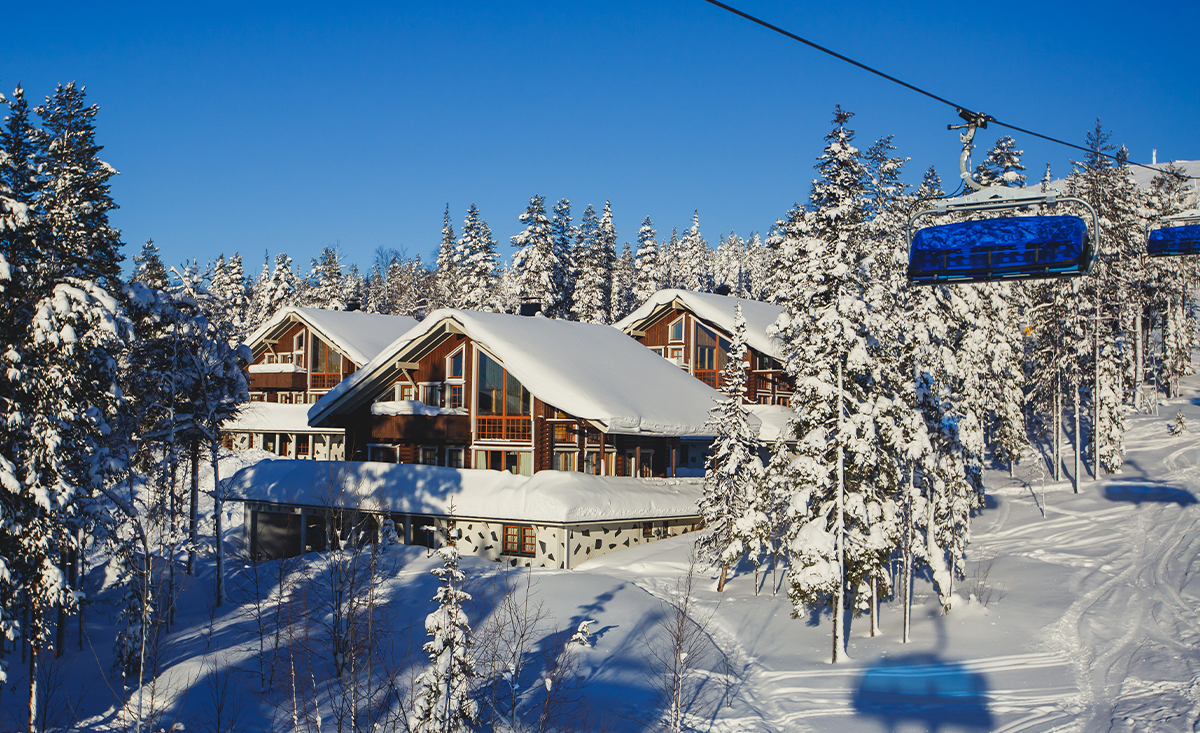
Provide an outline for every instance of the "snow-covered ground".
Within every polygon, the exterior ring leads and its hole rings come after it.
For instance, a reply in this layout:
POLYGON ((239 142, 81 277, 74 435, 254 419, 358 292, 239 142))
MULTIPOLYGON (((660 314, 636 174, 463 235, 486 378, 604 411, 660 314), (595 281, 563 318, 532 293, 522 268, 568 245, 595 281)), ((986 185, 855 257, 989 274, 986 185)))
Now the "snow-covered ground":
MULTIPOLYGON (((848 664, 831 666, 829 613, 793 618, 786 594, 773 595, 770 569, 757 579, 748 568, 732 578, 724 595, 715 593, 715 575, 702 571, 694 596, 694 615, 701 623, 702 695, 722 706, 694 722, 698 729, 720 731, 1193 731, 1200 718, 1200 381, 1191 379, 1185 396, 1161 407, 1159 416, 1131 415, 1124 471, 1097 482, 1085 475, 1075 495, 1068 481, 1031 486, 1031 459, 1011 479, 1006 472, 989 473, 989 507, 974 520, 970 576, 956 591, 964 597, 948 615, 940 614, 930 583, 918 579, 911 644, 900 644, 900 605, 884 603, 881 635, 872 639, 866 618, 851 621, 848 664), (1176 437, 1167 428, 1181 409, 1192 429, 1176 437), (966 596, 988 596, 987 606, 966 596)), ((546 611, 537 645, 550 643, 553 628, 572 630, 583 619, 595 619, 593 645, 578 657, 589 720, 615 731, 640 730, 659 713, 649 652, 664 642, 664 599, 677 598, 693 537, 687 535, 605 555, 572 571, 532 570, 532 596, 546 611)), ((291 729, 283 695, 260 684, 252 568, 235 562, 228 605, 211 606, 211 564, 184 591, 176 627, 163 645, 153 708, 160 712, 159 728, 181 723, 188 730, 216 730, 219 707, 232 730, 291 729)), ((73 621, 67 655, 50 664, 51 720, 91 730, 126 729, 114 711, 121 687, 111 671, 114 599, 99 594, 85 616, 83 652, 77 648, 73 621)), ((426 572, 437 562, 418 547, 390 549, 379 592, 391 650, 419 648, 436 581, 426 572)), ((519 586, 526 574, 467 557, 464 563, 476 601, 469 609, 474 626, 482 629, 496 595, 495 582, 508 571, 519 586)), ((9 681, 0 697, 0 730, 19 727, 25 688, 18 656, 8 654, 9 681)), ((314 685, 328 695, 331 669, 313 637, 314 685)), ((326 572, 325 558, 310 554, 294 570, 312 580, 326 572)), ((242 531, 237 508, 229 516, 231 539, 242 531)), ((273 563, 259 566, 260 586, 279 568, 273 563)), ((324 730, 335 730, 334 712, 327 706, 324 730)))

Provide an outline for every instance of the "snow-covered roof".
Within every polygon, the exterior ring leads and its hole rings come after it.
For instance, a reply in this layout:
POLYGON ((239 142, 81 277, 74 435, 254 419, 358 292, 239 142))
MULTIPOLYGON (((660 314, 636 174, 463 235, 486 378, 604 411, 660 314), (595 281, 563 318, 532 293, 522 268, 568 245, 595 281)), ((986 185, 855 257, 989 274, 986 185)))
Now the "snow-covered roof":
POLYGON ((718 393, 620 331, 604 325, 452 309, 436 310, 417 328, 404 335, 364 367, 342 381, 310 409, 310 424, 322 425, 335 414, 346 414, 371 400, 398 371, 399 367, 429 339, 436 339, 448 331, 463 333, 506 367, 536 398, 576 417, 597 422, 606 432, 632 434, 641 433, 674 436, 712 436, 713 430, 706 424, 718 393))
POLYGON ((659 290, 632 313, 613 326, 626 334, 647 325, 664 311, 677 307, 690 312, 700 319, 711 324, 727 334, 732 334, 736 305, 740 303, 747 327, 746 334, 747 343, 754 350, 780 360, 784 360, 783 343, 767 336, 767 329, 786 310, 781 306, 736 297, 674 289, 659 290))
MULTIPOLYGON (((1131 166, 1129 170, 1139 188, 1149 189, 1158 172, 1166 169, 1169 163, 1154 163, 1145 168, 1138 166, 1131 166)), ((1171 161, 1186 175, 1194 177, 1200 177, 1200 161, 1178 160, 1180 161, 1171 161)), ((1187 180, 1187 186, 1192 192, 1193 197, 1200 200, 1200 180, 1187 180)), ((1048 185, 1051 189, 1061 192, 1065 190, 1066 179, 1053 179, 1048 185)), ((1026 181, 1030 188, 1040 188, 1040 182, 1032 181, 1026 181)))
POLYGON ((594 476, 577 472, 541 471, 528 478, 501 471, 450 468, 407 464, 279 459, 262 461, 234 473, 230 485, 233 499, 319 507, 335 507, 420 514, 449 515, 452 501, 455 516, 531 522, 584 523, 638 519, 655 519, 696 515, 702 488, 701 479, 648 479, 594 476))
POLYGON ((248 337, 246 343, 254 349, 256 357, 260 350, 258 346, 263 340, 280 335, 294 319, 305 323, 359 367, 367 363, 400 336, 417 325, 417 320, 408 317, 367 313, 360 311, 337 311, 313 308, 285 307, 248 337))
POLYGON ((761 422, 757 435, 760 442, 771 443, 777 440, 786 427, 789 421, 795 414, 791 408, 780 405, 766 405, 755 404, 746 406, 747 411, 761 422))
POLYGON ((330 432, 331 428, 309 428, 307 415, 310 405, 304 404, 295 405, 261 402, 245 403, 237 416, 222 425, 222 430, 236 432, 289 432, 293 433, 316 432, 330 432))

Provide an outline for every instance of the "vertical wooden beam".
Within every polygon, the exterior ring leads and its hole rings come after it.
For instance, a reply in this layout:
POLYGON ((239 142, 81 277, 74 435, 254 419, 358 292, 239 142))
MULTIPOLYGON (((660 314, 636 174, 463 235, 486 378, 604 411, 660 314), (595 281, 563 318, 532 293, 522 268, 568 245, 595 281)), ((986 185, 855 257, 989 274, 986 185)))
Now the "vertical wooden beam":
POLYGON ((587 429, 585 424, 581 422, 576 422, 577 436, 577 447, 578 451, 576 471, 585 472, 586 444, 586 433, 587 429))
POLYGON ((634 467, 632 473, 633 476, 637 477, 641 477, 642 471, 641 442, 639 438, 634 450, 634 467))

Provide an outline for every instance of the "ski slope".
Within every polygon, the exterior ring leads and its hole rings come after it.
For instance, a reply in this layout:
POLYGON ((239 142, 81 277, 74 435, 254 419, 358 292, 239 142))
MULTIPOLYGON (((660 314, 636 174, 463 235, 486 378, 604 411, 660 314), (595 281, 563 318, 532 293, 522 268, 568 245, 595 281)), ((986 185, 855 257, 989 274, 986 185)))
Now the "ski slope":
MULTIPOLYGON (((793 619, 785 592, 773 593, 783 578, 743 566, 718 596, 714 573, 701 569, 693 598, 706 653, 696 675, 702 698, 719 705, 690 720, 696 729, 730 733, 757 731, 1193 731, 1200 726, 1200 398, 1194 377, 1185 396, 1161 405, 1159 415, 1130 416, 1127 462, 1121 473, 1095 481, 1085 474, 1075 495, 1069 481, 1035 483, 1032 458, 1015 472, 989 472, 989 506, 974 520, 968 579, 957 586, 955 608, 943 616, 929 581, 917 579, 911 644, 900 644, 900 608, 896 603, 883 603, 880 635, 872 638, 866 617, 850 620, 848 639, 849 663, 831 666, 829 612, 793 619), (1177 437, 1167 429, 1180 409, 1191 428, 1177 437), (986 606, 968 595, 988 595, 986 606)), ((511 570, 474 558, 463 558, 475 600, 468 608, 474 628, 482 628, 494 606, 497 582, 504 576, 529 589, 547 617, 539 645, 586 619, 595 619, 592 647, 581 652, 579 670, 589 720, 612 731, 637 731, 659 714, 647 650, 663 641, 664 600, 678 598, 693 536, 686 535, 604 555, 573 570, 511 570)), ((290 729, 280 690, 264 691, 259 681, 250 566, 231 562, 230 603, 217 609, 211 605, 211 566, 185 585, 177 624, 162 644, 160 671, 143 702, 158 713, 156 729, 214 730, 213 699, 224 689, 226 711, 236 710, 235 731, 290 729)), ((53 715, 81 730, 126 730, 134 707, 111 667, 116 599, 99 592, 85 615, 83 652, 77 649, 73 622, 68 653, 53 663, 53 715)), ((396 649, 419 649, 436 582, 427 572, 437 562, 418 547, 390 549, 378 591, 385 604, 389 644, 396 649)), ((18 657, 8 654, 9 681, 0 697, 0 731, 20 728, 24 683, 18 657)), ((318 635, 311 644, 313 680, 325 730, 337 730, 330 695, 332 672, 323 659, 318 635)), ((322 556, 309 554, 293 570, 315 589, 326 571, 322 556)), ((240 546, 241 513, 235 507, 228 518, 230 549, 240 546)), ((269 562, 258 567, 269 578, 276 566, 269 562)), ((536 692, 539 680, 529 679, 528 694, 536 692)))

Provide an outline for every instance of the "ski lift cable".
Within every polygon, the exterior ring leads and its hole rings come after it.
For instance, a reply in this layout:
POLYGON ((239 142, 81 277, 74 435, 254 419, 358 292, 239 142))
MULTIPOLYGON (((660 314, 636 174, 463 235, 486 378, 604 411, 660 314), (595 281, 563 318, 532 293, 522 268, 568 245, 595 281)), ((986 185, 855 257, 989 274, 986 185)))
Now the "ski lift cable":
MULTIPOLYGON (((1121 161, 1117 156, 1082 146, 1001 121, 990 115, 973 112, 968 108, 867 65, 846 56, 717 0, 703 0, 706 2, 791 39, 804 44, 934 100, 955 108, 960 117, 969 121, 976 121, 979 127, 984 128, 990 123, 1087 153, 1096 154, 1115 161, 1121 161)), ((1169 172, 1153 166, 1125 160, 1127 164, 1161 173, 1169 172)), ((1178 173, 1172 173, 1181 180, 1200 180, 1200 176, 1194 176, 1178 173)))

